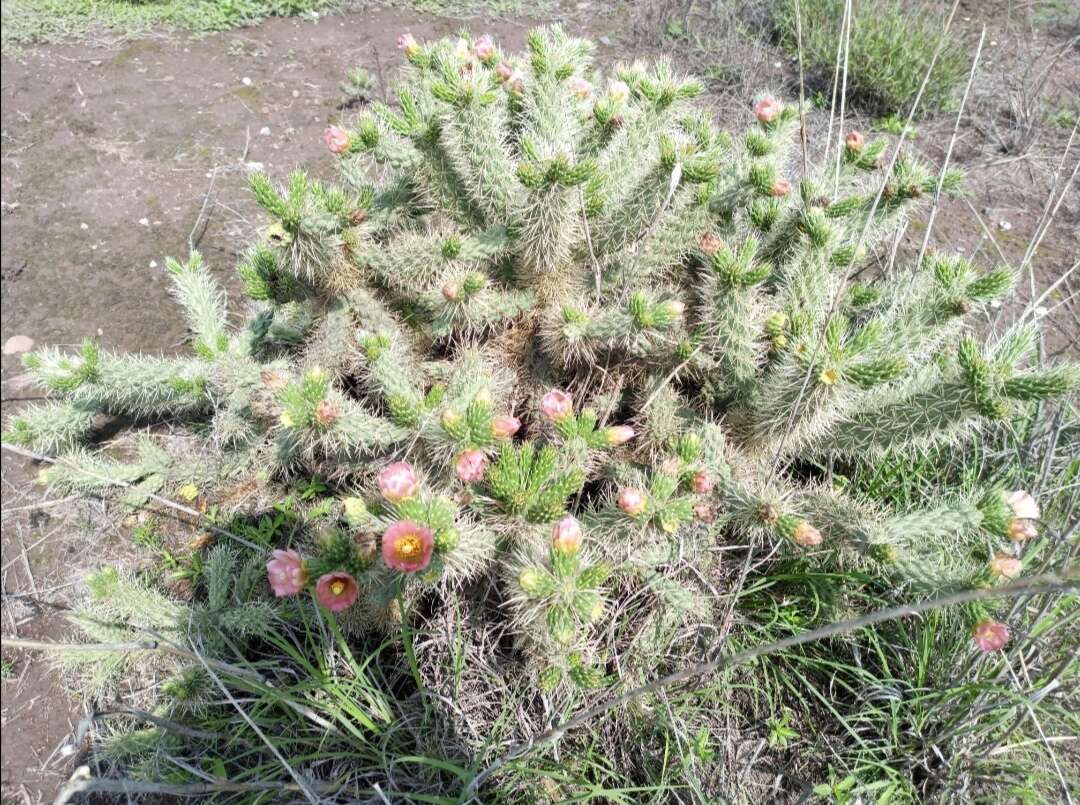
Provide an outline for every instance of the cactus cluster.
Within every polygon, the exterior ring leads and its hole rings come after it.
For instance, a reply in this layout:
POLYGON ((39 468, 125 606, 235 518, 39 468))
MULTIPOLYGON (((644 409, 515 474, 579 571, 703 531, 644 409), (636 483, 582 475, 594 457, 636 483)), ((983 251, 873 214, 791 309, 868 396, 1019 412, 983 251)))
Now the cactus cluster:
POLYGON ((983 346, 972 336, 971 316, 1014 285, 1008 269, 981 270, 963 258, 932 251, 921 264, 863 273, 880 242, 937 190, 954 191, 961 177, 938 173, 910 153, 886 161, 886 144, 849 131, 834 163, 799 176, 797 109, 764 92, 751 104, 755 120, 739 135, 721 131, 694 101, 703 88, 665 63, 618 65, 608 77, 590 64, 591 43, 554 28, 533 31, 525 54, 504 54, 490 38, 400 42, 406 62, 395 105, 374 104, 325 134, 343 176, 337 186, 295 172, 282 186, 258 173, 250 185, 270 221, 237 269, 251 301, 242 325, 232 327, 224 295, 197 255, 167 264, 193 334, 192 354, 168 357, 115 354, 89 342, 73 354, 50 348, 29 355, 26 367, 55 400, 20 413, 6 438, 62 458, 43 478, 67 490, 100 491, 108 477, 125 481, 128 500, 188 488, 232 514, 272 501, 290 479, 318 476, 327 488, 268 564, 269 587, 282 598, 307 590, 351 628, 373 628, 411 617, 426 597, 473 589, 492 619, 511 618, 522 654, 543 686, 604 684, 618 649, 619 673, 648 662, 665 632, 722 618, 722 592, 708 582, 725 540, 805 556, 809 562, 853 564, 927 584, 979 583, 1020 573, 1015 548, 1036 531, 1037 510, 995 488, 974 501, 947 495, 916 511, 894 512, 845 492, 822 468, 963 439, 1037 401, 1063 394, 1078 383, 1077 367, 1027 368, 1036 332, 1024 325, 983 346), (139 451, 118 457, 90 449, 102 414, 149 422, 167 418, 187 429, 181 450, 143 436, 139 451))

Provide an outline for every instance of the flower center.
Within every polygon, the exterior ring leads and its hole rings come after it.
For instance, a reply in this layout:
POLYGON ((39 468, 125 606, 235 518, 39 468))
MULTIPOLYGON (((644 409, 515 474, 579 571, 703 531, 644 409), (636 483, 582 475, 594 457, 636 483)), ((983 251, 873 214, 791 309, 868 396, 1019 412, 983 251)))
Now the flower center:
POLYGON ((337 596, 341 595, 344 591, 346 586, 344 582, 339 580, 334 580, 330 585, 330 590, 333 595, 337 596))
POLYGON ((410 558, 415 556, 421 552, 421 547, 420 540, 415 536, 410 535, 402 538, 397 541, 396 546, 397 553, 403 558, 410 558))

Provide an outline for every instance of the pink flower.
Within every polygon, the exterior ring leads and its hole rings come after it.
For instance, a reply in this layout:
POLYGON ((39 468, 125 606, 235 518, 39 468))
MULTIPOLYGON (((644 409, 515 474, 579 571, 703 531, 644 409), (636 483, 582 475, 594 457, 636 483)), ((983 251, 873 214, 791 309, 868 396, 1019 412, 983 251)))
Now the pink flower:
POLYGON ((573 516, 567 515, 556 523, 552 531, 552 544, 554 549, 559 552, 570 554, 576 553, 579 549, 582 541, 582 530, 578 522, 573 516))
POLYGON ((307 580, 307 576, 301 556, 294 550, 273 550, 272 559, 266 564, 269 583, 276 597, 291 596, 303 590, 307 580))
POLYGON ((780 112, 780 105, 778 101, 771 96, 766 96, 756 102, 753 108, 754 113, 759 122, 763 124, 771 123, 776 119, 780 112))
POLYGON ((394 523, 383 533, 382 550, 383 559, 389 567, 407 573, 411 573, 423 570, 429 565, 434 547, 434 538, 431 530, 413 521, 406 520, 394 523))
POLYGON ((547 417, 555 421, 560 421, 572 415, 573 405, 572 397, 564 391, 558 389, 554 389, 545 394, 541 401, 541 409, 547 417))
POLYGON ((414 37, 410 34, 406 33, 399 36, 397 42, 397 47, 408 57, 415 55, 419 50, 419 45, 414 37))
POLYGON ((1009 633, 1006 625, 992 620, 987 619, 978 623, 973 630, 973 639, 977 647, 984 652, 989 652, 1002 650, 1009 640, 1009 633))
POLYGON ((486 34, 477 39, 474 45, 474 52, 477 58, 482 62, 486 62, 495 55, 495 46, 491 36, 486 34))
POLYGON ((492 435, 496 438, 510 438, 520 429, 521 423, 519 419, 510 415, 501 415, 493 418, 491 425, 492 435))
POLYGON ((845 136, 845 144, 848 149, 854 152, 860 151, 864 145, 864 137, 859 131, 852 130, 845 136))
POLYGON ((607 428, 605 432, 605 436, 607 444, 612 446, 616 446, 624 444, 634 438, 636 433, 632 427, 623 425, 625 426, 615 426, 607 428))
POLYGON ((625 101, 629 98, 630 92, 628 85, 621 80, 616 80, 609 83, 608 95, 611 100, 618 103, 625 101))
POLYGON ((486 456, 481 450, 471 449, 461 453, 455 460, 455 471, 459 479, 467 483, 476 483, 482 479, 486 471, 488 460, 486 456))
POLYGON ((592 94, 593 89, 591 83, 583 78, 575 76, 568 80, 567 85, 573 95, 582 100, 589 98, 592 94))
POLYGON ((636 516, 640 514, 645 510, 647 503, 647 498, 644 492, 634 487, 623 487, 619 492, 617 499, 617 505, 626 513, 632 516, 636 516))
POLYGON ((351 139, 349 133, 344 129, 335 125, 330 125, 324 132, 323 139, 327 147, 332 153, 340 155, 346 153, 350 147, 351 139))
POLYGON ((378 484, 381 494, 389 501, 396 503, 412 498, 419 490, 419 479, 413 467, 405 461, 390 464, 379 473, 378 484))
POLYGON ((807 521, 800 521, 795 528, 792 537, 797 544, 804 547, 813 547, 821 544, 823 540, 821 532, 807 521))
POLYGON ((359 590, 356 580, 348 573, 341 571, 335 571, 321 575, 316 584, 316 599, 331 612, 337 613, 349 608, 357 599, 359 590))
POLYGON ((1002 552, 998 552, 994 558, 990 563, 990 571, 993 576, 1006 579, 1011 579, 1019 576, 1022 570, 1022 561, 1013 555, 1002 552))
POLYGON ((1039 519, 1041 514, 1039 506, 1037 502, 1028 492, 1021 490, 1005 493, 1005 497, 1006 503, 1010 506, 1016 518, 1027 519, 1039 519))
POLYGON ((1038 531, 1035 523, 1030 520, 1022 519, 1015 519, 1010 522, 1007 535, 1013 542, 1023 542, 1038 536, 1038 531))
POLYGON ((792 188, 791 182, 785 179, 777 179, 770 189, 770 194, 774 197, 785 197, 791 192, 792 188))
POLYGON ((694 473, 691 482, 693 490, 698 493, 705 494, 711 491, 714 485, 713 479, 704 471, 699 471, 694 473))
POLYGON ((513 76, 515 72, 512 66, 505 62, 501 62, 495 67, 495 72, 501 82, 505 83, 513 76))
POLYGON ((458 285, 452 283, 448 283, 442 287, 442 295, 446 301, 451 302, 458 300, 460 293, 458 285))

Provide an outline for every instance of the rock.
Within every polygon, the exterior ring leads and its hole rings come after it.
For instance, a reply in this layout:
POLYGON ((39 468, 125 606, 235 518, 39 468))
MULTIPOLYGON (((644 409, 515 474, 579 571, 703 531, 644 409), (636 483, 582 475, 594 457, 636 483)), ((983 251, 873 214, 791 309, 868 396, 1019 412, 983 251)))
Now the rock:
POLYGON ((34 340, 28 336, 22 335, 15 335, 5 341, 3 347, 3 355, 14 355, 24 353, 30 351, 34 345, 34 340))

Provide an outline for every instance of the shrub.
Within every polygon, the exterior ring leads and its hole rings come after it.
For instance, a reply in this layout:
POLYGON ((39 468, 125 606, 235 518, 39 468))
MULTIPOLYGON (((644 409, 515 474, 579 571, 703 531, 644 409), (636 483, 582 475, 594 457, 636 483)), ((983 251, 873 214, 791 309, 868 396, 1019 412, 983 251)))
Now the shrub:
MULTIPOLYGON (((995 582, 995 554, 1014 556, 1037 530, 1038 506, 1027 494, 993 487, 929 497, 901 510, 848 493, 819 467, 855 466, 888 451, 954 444, 1077 384, 1077 367, 1024 368, 1036 332, 1021 326, 982 346, 966 324, 988 301, 1009 293, 1014 276, 943 253, 872 282, 848 280, 882 238, 936 189, 939 177, 910 154, 884 164, 884 145, 849 132, 839 177, 793 174, 796 110, 763 93, 753 106, 757 122, 737 138, 720 132, 692 103, 701 87, 664 63, 622 65, 606 80, 589 66, 590 44, 555 28, 531 32, 525 55, 502 54, 489 39, 400 43, 410 64, 395 109, 376 104, 351 126, 328 128, 325 142, 340 161, 344 183, 333 187, 296 171, 282 187, 258 173, 250 184, 271 222, 237 268, 253 305, 240 328, 229 325, 226 299, 197 254, 166 264, 194 335, 192 354, 170 357, 115 354, 88 341, 74 354, 50 348, 29 355, 25 365, 56 400, 27 410, 12 423, 9 440, 62 454, 42 480, 66 491, 103 492, 122 480, 126 503, 137 505, 159 489, 214 507, 216 522, 288 504, 292 524, 240 539, 267 563, 269 590, 250 595, 250 572, 229 590, 219 581, 248 563, 218 547, 206 562, 218 585, 186 620, 207 654, 266 638, 266 622, 308 622, 311 595, 347 634, 400 628, 416 688, 459 684, 498 653, 539 721, 538 690, 571 702, 580 691, 639 679, 726 634, 729 608, 718 546, 747 544, 790 562, 930 589, 995 582), (174 422, 185 438, 142 438, 127 456, 89 450, 99 413, 174 422), (455 658, 453 680, 424 677, 441 653, 455 658), (435 637, 417 647, 410 636, 418 625, 435 637)), ((502 720, 502 702, 475 696, 474 752, 502 720)), ((982 623, 991 643, 1003 635, 989 610, 974 606, 959 614, 965 630, 982 623)))
MULTIPOLYGON (((861 0, 854 3, 847 66, 847 83, 850 97, 868 113, 885 115, 893 113, 908 114, 939 45, 943 45, 922 97, 919 114, 948 107, 957 89, 963 84, 969 65, 966 49, 943 31, 942 17, 926 8, 909 6, 895 0, 861 0)), ((801 0, 803 55, 812 81, 827 93, 833 80, 845 6, 844 0, 801 0)), ((794 0, 775 0, 773 16, 782 44, 792 55, 798 52, 794 0)))

